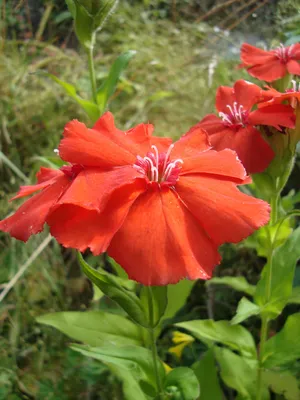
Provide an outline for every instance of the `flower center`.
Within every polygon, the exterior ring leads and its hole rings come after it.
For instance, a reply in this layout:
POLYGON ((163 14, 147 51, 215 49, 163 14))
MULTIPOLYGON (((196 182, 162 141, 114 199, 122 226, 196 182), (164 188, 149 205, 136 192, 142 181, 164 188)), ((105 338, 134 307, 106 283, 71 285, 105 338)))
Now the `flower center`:
POLYGON ((219 115, 222 120, 224 125, 229 127, 231 128, 244 127, 247 123, 248 115, 249 113, 246 109, 245 111, 243 105, 238 105, 238 103, 234 101, 233 106, 233 107, 229 105, 225 106, 229 109, 229 113, 219 112, 219 115))
POLYGON ((170 160, 170 155, 174 146, 173 144, 168 148, 167 152, 160 153, 155 145, 151 146, 152 152, 148 152, 145 157, 137 156, 136 162, 133 166, 136 170, 145 175, 149 180, 151 182, 159 184, 161 186, 174 186, 179 178, 179 174, 183 164, 183 160, 179 159, 174 160, 170 160))
POLYGON ((60 168, 60 169, 68 178, 72 180, 75 179, 78 174, 84 169, 82 165, 76 164, 72 165, 65 165, 60 168))
POLYGON ((281 45, 274 50, 274 53, 279 60, 283 63, 287 63, 292 57, 292 52, 294 45, 288 46, 289 47, 284 47, 283 44, 279 44, 281 45))

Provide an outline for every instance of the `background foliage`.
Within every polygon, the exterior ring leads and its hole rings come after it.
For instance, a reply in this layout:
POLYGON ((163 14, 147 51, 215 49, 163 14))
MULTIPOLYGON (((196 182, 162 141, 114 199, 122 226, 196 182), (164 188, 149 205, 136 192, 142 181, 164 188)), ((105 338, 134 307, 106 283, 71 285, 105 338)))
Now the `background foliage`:
MULTIPOLYGON (((137 50, 120 82, 110 105, 121 128, 128 128, 137 123, 151 121, 156 126, 156 134, 177 137, 202 118, 205 114, 213 111, 215 91, 220 84, 229 85, 238 78, 247 78, 246 73, 236 69, 240 44, 245 41, 260 45, 299 40, 299 1, 232 1, 226 6, 221 7, 222 2, 189 0, 179 2, 168 0, 122 1, 108 24, 98 37, 96 59, 97 81, 100 86, 111 64, 122 51, 137 50)), ((0 218, 4 217, 18 207, 7 202, 22 183, 33 180, 39 166, 53 162, 53 151, 58 142, 65 123, 72 118, 88 121, 78 105, 65 95, 62 90, 40 72, 47 71, 77 85, 82 93, 90 91, 85 58, 81 54, 73 32, 72 21, 64 2, 60 0, 49 2, 31 0, 6 2, 2 0, 0 28, 0 181, 0 218)), ((17 282, 10 293, 0 305, 0 399, 111 399, 123 399, 120 382, 100 363, 84 357, 68 348, 69 339, 50 327, 37 324, 36 317, 47 312, 109 308, 112 312, 121 313, 104 297, 99 297, 81 273, 74 254, 61 248, 53 240, 40 256, 29 267, 24 278, 17 282)), ((166 322, 159 343, 161 358, 175 366, 178 360, 174 354, 170 353, 172 324, 199 318, 230 319, 234 316, 236 303, 243 297, 239 293, 218 285, 205 286, 203 282, 197 282, 186 303, 177 305, 178 311, 173 319, 166 322)), ((25 245, 0 234, 0 288, 4 289, 6 284, 39 246, 47 235, 33 238, 25 245)), ((227 245, 223 247, 223 264, 215 270, 217 276, 244 275, 250 283, 256 283, 263 264, 250 249, 227 245)), ((194 360, 194 353, 204 350, 204 345, 194 342, 183 351, 182 363, 189 366, 194 360)), ((289 305, 274 327, 279 330, 290 313, 299 311, 299 305, 289 305)), ((253 318, 244 323, 256 338, 259 334, 259 323, 253 318)), ((298 188, 297 170, 289 183, 289 189, 298 188)), ((112 261, 103 256, 102 262, 107 270, 113 270, 112 261)), ((300 364, 295 362, 294 369, 300 379, 300 364)), ((295 285, 300 285, 300 274, 297 268, 295 285)), ((234 391, 227 391, 228 399, 233 398, 234 391)))

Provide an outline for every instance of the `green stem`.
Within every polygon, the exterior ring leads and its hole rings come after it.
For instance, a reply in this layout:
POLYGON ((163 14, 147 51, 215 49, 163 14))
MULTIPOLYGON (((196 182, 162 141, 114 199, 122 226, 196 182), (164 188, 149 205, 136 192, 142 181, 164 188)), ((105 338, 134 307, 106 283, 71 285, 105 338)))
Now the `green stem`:
POLYGON ((263 380, 262 382, 263 364, 263 359, 265 344, 267 340, 268 334, 268 325, 269 321, 268 318, 263 318, 262 321, 261 333, 260 340, 259 359, 258 360, 259 364, 258 368, 257 387, 257 395, 256 400, 261 400, 262 398, 263 380))
POLYGON ((96 77, 95 72, 94 64, 93 51, 93 46, 91 45, 87 50, 88 59, 89 69, 90 80, 91 84, 92 94, 93 100, 95 104, 98 104, 97 97, 96 77))
POLYGON ((156 340, 155 336, 154 319, 153 298, 152 294, 152 290, 150 286, 146 286, 147 291, 149 314, 150 326, 149 331, 150 343, 152 354, 154 371, 156 379, 156 381, 157 391, 159 395, 161 394, 163 390, 161 381, 158 370, 158 361, 159 363, 157 352, 156 340))
MULTIPOLYGON (((260 344, 258 362, 257 388, 257 395, 256 400, 261 400, 262 398, 263 383, 262 379, 263 369, 263 361, 265 346, 268 336, 268 330, 269 318, 264 316, 263 315, 262 320, 260 339, 260 344)), ((268 303, 271 297, 272 281, 273 254, 274 246, 274 240, 270 234, 269 248, 268 257, 268 264, 266 281, 266 303, 268 303)), ((278 219, 278 209, 279 193, 276 193, 271 200, 271 217, 269 225, 271 226, 276 224, 278 219)))
POLYGON ((270 203, 271 205, 271 210, 270 225, 275 225, 278 219, 278 207, 279 197, 279 193, 276 193, 271 199, 270 203))

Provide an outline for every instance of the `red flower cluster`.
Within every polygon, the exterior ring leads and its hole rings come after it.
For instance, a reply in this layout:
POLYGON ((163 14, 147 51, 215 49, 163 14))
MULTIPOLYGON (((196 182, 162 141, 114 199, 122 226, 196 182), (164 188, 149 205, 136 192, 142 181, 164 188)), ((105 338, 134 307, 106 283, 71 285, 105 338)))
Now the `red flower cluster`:
MULTIPOLYGON (((116 128, 111 113, 106 113, 91 130, 78 121, 71 121, 65 128, 64 137, 59 146, 59 153, 62 159, 70 163, 59 170, 42 168, 37 177, 38 183, 33 186, 23 186, 15 198, 26 196, 39 191, 21 206, 14 215, 0 222, 0 229, 25 242, 32 235, 41 231, 45 222, 49 225, 51 234, 64 246, 84 251, 89 248, 96 256, 105 251, 124 267, 129 277, 147 285, 163 285, 177 282, 183 278, 195 279, 199 278, 206 279, 210 277, 214 266, 220 262, 218 246, 225 242, 237 242, 251 234, 254 230, 267 223, 269 218, 269 205, 263 201, 243 194, 236 186, 245 182, 246 174, 242 165, 232 150, 215 151, 211 149, 206 133, 198 127, 175 143, 170 140, 152 136, 153 126, 142 124, 128 131, 124 132, 116 128)), ((231 104, 233 112, 244 118, 244 110, 233 105, 233 97, 227 89, 222 89, 226 96, 223 105, 231 104)), ((239 103, 248 112, 253 101, 249 99, 239 103)), ((257 114, 257 120, 265 113, 261 112, 257 114)))
POLYGON ((273 50, 267 51, 258 48, 247 43, 244 43, 241 48, 241 58, 242 62, 241 67, 245 67, 250 75, 261 80, 268 82, 274 81, 283 77, 288 73, 295 75, 300 75, 300 43, 285 47, 282 45, 273 50))
POLYGON ((203 118, 195 127, 205 129, 209 136, 209 140, 216 150, 221 150, 228 148, 235 150, 238 156, 242 162, 248 173, 255 173, 262 172, 269 164, 274 157, 274 153, 270 146, 263 138, 261 133, 257 128, 258 125, 272 126, 279 130, 283 127, 293 128, 295 124, 295 117, 293 108, 288 105, 274 103, 266 104, 266 107, 259 109, 252 108, 259 103, 272 99, 274 95, 274 91, 264 91, 258 86, 244 80, 240 80, 235 83, 233 88, 225 86, 219 87, 216 97, 216 108, 219 114, 219 118, 215 114, 210 114, 203 118))

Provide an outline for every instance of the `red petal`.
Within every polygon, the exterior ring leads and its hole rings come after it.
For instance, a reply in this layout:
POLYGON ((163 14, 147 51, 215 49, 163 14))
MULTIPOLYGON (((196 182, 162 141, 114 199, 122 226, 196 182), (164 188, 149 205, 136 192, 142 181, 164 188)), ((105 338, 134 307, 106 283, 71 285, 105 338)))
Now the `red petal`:
MULTIPOLYGON (((224 125, 221 119, 215 115, 214 114, 210 114, 206 116, 196 125, 194 126, 204 129, 209 135, 224 130, 224 125)), ((192 129, 195 127, 191 128, 192 129)))
POLYGON ((59 146, 59 153, 61 158, 72 163, 77 163, 85 166, 106 167, 134 164, 136 157, 134 154, 126 150, 125 147, 130 147, 128 143, 130 142, 124 133, 121 141, 124 141, 124 146, 121 146, 104 134, 99 131, 87 128, 83 123, 73 120, 66 125, 64 132, 64 137, 59 146))
POLYGON ((273 126, 280 130, 280 126, 288 127, 293 129, 295 125, 295 115, 294 111, 292 107, 288 105, 278 104, 274 104, 266 107, 260 108, 252 112, 249 116, 249 123, 256 125, 264 125, 273 126))
POLYGON ((289 60, 287 63, 287 69, 290 74, 296 75, 300 75, 300 63, 298 61, 294 60, 289 60))
POLYGON ((149 151, 150 147, 150 140, 154 129, 153 125, 149 124, 140 124, 125 132, 118 129, 115 125, 113 116, 110 112, 106 112, 96 123, 93 128, 102 134, 106 136, 120 146, 132 153, 136 155, 149 151))
POLYGON ((247 72, 252 76, 261 80, 263 80, 267 82, 271 82, 281 78, 285 76, 287 72, 286 65, 282 63, 279 59, 277 59, 273 61, 269 61, 264 64, 260 65, 256 65, 247 69, 247 72))
POLYGON ((246 64, 251 66, 257 64, 263 64, 269 61, 275 60, 276 58, 272 52, 263 50, 247 43, 243 43, 241 47, 241 58, 242 62, 246 64))
POLYGON ((174 159, 180 158, 183 159, 189 157, 197 156, 199 154, 210 149, 211 147, 209 142, 207 133, 202 129, 196 125, 196 126, 192 127, 189 132, 182 136, 179 140, 174 143, 174 147, 171 154, 171 158, 174 159))
POLYGON ((246 173, 244 168, 234 151, 227 149, 222 151, 217 152, 212 150, 199 154, 199 156, 185 159, 182 169, 180 173, 180 176, 193 173, 202 174, 206 175, 206 174, 222 176, 225 176, 227 179, 242 182, 246 179, 246 173))
POLYGON ((217 91, 216 98, 216 103, 215 105, 218 112, 223 112, 228 114, 229 110, 227 106, 228 105, 232 106, 236 99, 234 91, 234 89, 230 87, 226 86, 220 86, 217 91))
POLYGON ((122 227, 115 236, 107 252, 126 270, 130 278, 146 285, 164 285, 177 282, 182 278, 195 279, 206 279, 210 277, 214 266, 221 260, 216 247, 210 240, 197 222, 173 191, 168 189, 160 191, 153 191, 149 190, 143 195, 138 198, 132 207, 122 227))
POLYGON ((97 168, 89 168, 82 171, 73 181, 71 185, 58 202, 58 204, 69 204, 78 205, 84 208, 102 211, 110 197, 113 191, 123 186, 134 182, 135 179, 144 177, 131 166, 123 166, 125 167, 116 168, 109 171, 103 171, 97 168))
POLYGON ((189 209, 208 233, 212 240, 219 244, 226 242, 238 242, 251 234, 257 229, 267 223, 269 219, 270 207, 266 202, 246 195, 240 192, 234 183, 229 182, 225 180, 215 179, 208 177, 201 177, 197 175, 185 176, 176 184, 176 191, 189 209))
POLYGON ((28 200, 11 216, 0 222, 0 230, 7 232, 13 237, 26 242, 30 236, 39 232, 42 231, 44 223, 51 208, 57 201, 61 195, 66 189, 70 183, 69 179, 63 175, 57 179, 55 183, 45 188, 42 192, 37 194, 28 200))
POLYGON ((234 85, 234 89, 236 100, 239 105, 243 105, 245 110, 250 110, 262 97, 263 92, 261 88, 258 86, 250 82, 243 80, 238 80, 234 85))
POLYGON ((58 177, 63 175, 63 173, 59 170, 50 169, 42 167, 38 173, 36 174, 37 178, 38 184, 34 185, 31 185, 21 186, 19 192, 14 197, 10 199, 10 201, 15 200, 15 199, 25 197, 38 191, 54 183, 58 177))
POLYGON ((38 184, 39 183, 42 183, 48 180, 50 180, 63 174, 62 173, 59 169, 53 169, 42 167, 39 170, 36 175, 38 184))
POLYGON ((123 223, 132 204, 139 195, 145 191, 146 183, 141 180, 129 185, 124 186, 113 193, 102 213, 92 210, 88 210, 79 206, 68 204, 61 205, 52 212, 47 219, 47 222, 50 226, 50 232, 63 246, 77 249, 83 251, 89 248, 96 256, 106 250, 113 236, 123 223))
POLYGON ((274 153, 270 146, 263 138, 260 132, 256 129, 252 127, 248 127, 237 130, 226 129, 222 132, 220 132, 209 136, 213 146, 217 151, 229 148, 235 151, 248 173, 256 173, 261 172, 267 167, 274 157, 274 153))

